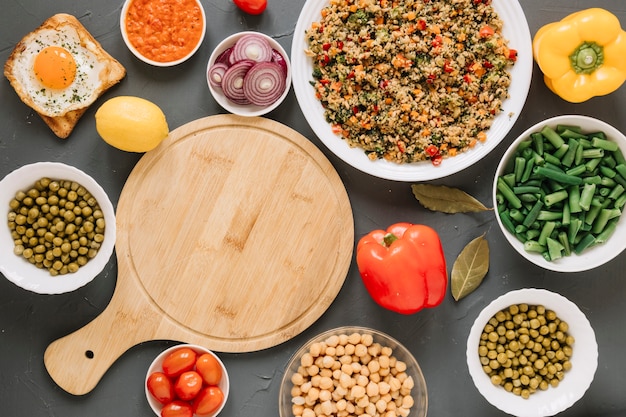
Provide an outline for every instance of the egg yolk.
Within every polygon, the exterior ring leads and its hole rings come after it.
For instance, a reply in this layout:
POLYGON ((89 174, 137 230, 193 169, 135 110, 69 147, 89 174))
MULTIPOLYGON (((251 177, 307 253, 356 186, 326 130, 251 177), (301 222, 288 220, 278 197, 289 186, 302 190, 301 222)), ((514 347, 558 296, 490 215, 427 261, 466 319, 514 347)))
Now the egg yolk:
POLYGON ((48 88, 57 89, 63 89, 72 84, 76 75, 76 63, 71 53, 64 48, 57 46, 48 46, 41 50, 35 58, 33 69, 36 76, 41 83, 48 88))

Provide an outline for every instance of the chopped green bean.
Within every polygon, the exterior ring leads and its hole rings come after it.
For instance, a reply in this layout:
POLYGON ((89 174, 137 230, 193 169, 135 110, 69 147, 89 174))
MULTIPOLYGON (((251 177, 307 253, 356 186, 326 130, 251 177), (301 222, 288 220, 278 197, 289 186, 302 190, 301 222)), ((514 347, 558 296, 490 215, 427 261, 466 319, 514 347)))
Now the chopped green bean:
POLYGON ((592 199, 595 193, 596 188, 596 184, 591 184, 585 183, 581 191, 579 204, 581 208, 585 211, 589 210, 591 205, 592 199))
POLYGON ((523 220, 522 224, 528 227, 532 227, 531 226, 536 220, 543 206, 543 202, 540 200, 538 200, 527 214, 525 219, 523 220))
POLYGON ((591 143, 593 147, 604 150, 613 152, 617 150, 618 146, 617 142, 610 141, 605 139, 602 139, 598 137, 594 137, 591 139, 591 143))
POLYGON ((526 159, 520 156, 515 158, 515 166, 514 170, 515 176, 515 183, 519 183, 521 181, 522 177, 525 167, 526 163, 526 159))
POLYGON ((576 166, 564 172, 568 175, 577 176, 579 176, 586 172, 587 169, 585 165, 576 165, 576 166))
POLYGON ((619 219, 615 218, 611 220, 610 220, 604 229, 601 233, 597 235, 596 239, 596 243, 598 244, 605 243, 613 233, 617 226, 618 220, 619 219))
POLYGON ((546 125, 541 131, 541 134, 553 145, 555 149, 559 149, 564 143, 564 141, 562 137, 558 135, 558 133, 549 126, 546 125))
POLYGON ((574 249, 575 253, 580 254, 586 249, 591 246, 595 243, 595 237, 590 233, 587 234, 583 236, 583 237, 574 249))
POLYGON ((531 186, 523 185, 521 186, 517 186, 513 187, 513 192, 516 194, 539 193, 541 192, 541 188, 537 186, 531 186))
POLYGON ((537 216, 536 220, 542 221, 557 220, 562 220, 563 216, 563 214, 560 210, 559 212, 554 211, 540 210, 537 216))
POLYGON ((545 251, 546 247, 542 245, 540 245, 537 241, 531 240, 527 240, 524 244, 524 249, 528 252, 534 252, 541 253, 545 251))
POLYGON ((543 166, 536 166, 534 169, 534 173, 540 176, 557 181, 563 184, 572 185, 577 185, 582 183, 582 178, 575 176, 567 175, 566 173, 547 168, 543 166))
POLYGON ((497 187, 504 197, 511 205, 512 207, 518 209, 522 207, 521 202, 511 189, 504 179, 498 178, 497 183, 497 187))
POLYGON ((544 201, 547 207, 551 207, 553 205, 557 203, 565 200, 568 198, 568 194, 566 190, 562 189, 547 195, 544 197, 544 201))
POLYGON ((532 144, 533 142, 533 147, 535 151, 538 155, 543 155, 544 151, 544 138, 542 134, 538 132, 531 134, 532 144))
POLYGON ((568 257, 571 253, 571 249, 567 234, 565 231, 562 231, 558 233, 558 239, 562 246, 563 244, 564 255, 568 257))
POLYGON ((587 149, 583 150, 583 155, 582 153, 583 158, 588 159, 593 159, 602 158, 604 155, 604 150, 599 148, 589 148, 591 149, 587 149))
POLYGON ((546 242, 548 250, 549 260, 552 261, 557 260, 555 259, 560 259, 563 255, 562 251, 564 250, 564 246, 558 241, 548 237, 546 240, 546 242))
POLYGON ((558 124, 556 127, 556 131, 560 134, 562 135, 567 131, 575 132, 576 133, 583 136, 583 131, 581 127, 580 126, 572 125, 558 124))

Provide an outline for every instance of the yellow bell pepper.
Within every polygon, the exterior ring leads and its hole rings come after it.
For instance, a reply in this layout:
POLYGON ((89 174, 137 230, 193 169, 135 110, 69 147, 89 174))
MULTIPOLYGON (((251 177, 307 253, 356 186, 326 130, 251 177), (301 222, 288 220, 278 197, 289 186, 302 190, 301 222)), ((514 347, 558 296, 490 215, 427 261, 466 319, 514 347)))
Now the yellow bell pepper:
POLYGON ((626 79, 626 33, 621 27, 618 18, 608 11, 600 8, 591 8, 571 14, 560 21, 548 24, 539 29, 533 38, 533 55, 544 76, 545 83, 551 90, 565 100, 575 103, 579 103, 594 97, 608 94, 618 89, 626 79))

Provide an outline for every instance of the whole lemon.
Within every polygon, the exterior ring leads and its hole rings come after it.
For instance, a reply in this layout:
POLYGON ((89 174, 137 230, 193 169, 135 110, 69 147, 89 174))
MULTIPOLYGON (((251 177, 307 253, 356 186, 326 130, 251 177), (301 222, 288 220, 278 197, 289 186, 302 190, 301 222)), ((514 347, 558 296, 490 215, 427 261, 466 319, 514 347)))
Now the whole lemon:
POLYGON ((157 105, 145 99, 131 96, 119 96, 110 99, 101 105, 95 115, 97 132, 108 144, 121 150, 132 152, 147 152, 159 145, 170 134, 165 115, 157 105))

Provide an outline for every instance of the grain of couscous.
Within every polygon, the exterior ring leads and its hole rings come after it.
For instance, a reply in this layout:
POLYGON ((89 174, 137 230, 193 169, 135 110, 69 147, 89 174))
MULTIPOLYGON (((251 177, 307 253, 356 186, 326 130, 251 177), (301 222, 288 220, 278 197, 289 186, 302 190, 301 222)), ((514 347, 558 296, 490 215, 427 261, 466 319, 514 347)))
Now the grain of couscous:
POLYGON ((466 150, 487 138, 486 132, 501 109, 502 101, 507 99, 511 76, 507 69, 516 61, 517 52, 508 48, 508 42, 502 35, 502 22, 488 0, 332 0, 321 11, 321 19, 312 23, 306 34, 308 45, 307 54, 313 58, 313 87, 324 108, 325 117, 334 132, 341 135, 351 147, 362 147, 371 160, 383 159, 398 163, 406 163, 428 160, 437 165, 445 158, 466 150))

